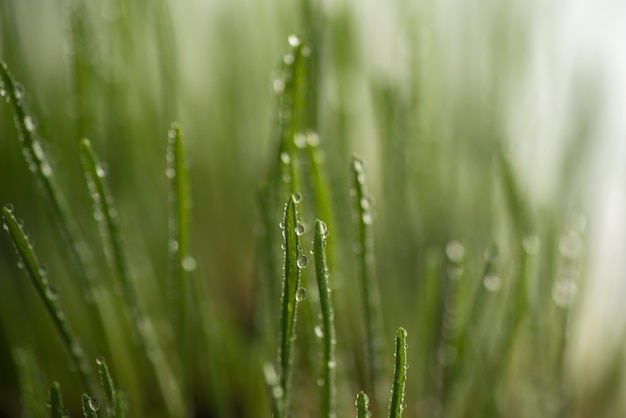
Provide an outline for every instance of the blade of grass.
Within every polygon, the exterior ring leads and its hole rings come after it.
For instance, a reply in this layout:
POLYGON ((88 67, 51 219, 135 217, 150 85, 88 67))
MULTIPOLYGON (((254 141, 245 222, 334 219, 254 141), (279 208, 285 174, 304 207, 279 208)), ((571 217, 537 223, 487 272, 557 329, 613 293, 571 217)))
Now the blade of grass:
POLYGON ((117 211, 104 179, 106 174, 88 139, 82 139, 81 144, 81 155, 84 166, 87 182, 93 202, 95 217, 99 222, 102 241, 109 263, 115 271, 123 292, 125 307, 129 313, 135 334, 141 347, 149 361, 170 416, 184 416, 185 407, 179 383, 172 371, 171 365, 163 352, 153 328, 151 321, 142 310, 136 289, 131 278, 125 251, 117 220, 117 211))
POLYGON ((371 414, 369 410, 369 398, 362 389, 357 395, 356 405, 357 407, 357 418, 370 418, 371 414))
POLYGON ((104 390, 107 401, 107 411, 110 418, 126 418, 126 412, 123 397, 120 397, 115 387, 106 362, 105 357, 100 357, 96 360, 101 384, 104 390))
POLYGON ((49 400, 49 404, 51 409, 51 418, 66 418, 65 410, 62 399, 59 382, 54 381, 52 386, 50 390, 49 400))
POLYGON ((281 417, 281 405, 283 397, 283 393, 282 389, 280 385, 280 380, 273 365, 269 363, 264 363, 263 370, 265 383, 270 395, 270 402, 272 414, 272 417, 281 417))
POLYGON ((85 358, 84 350, 79 340, 70 328, 65 313, 62 308, 59 299, 59 292, 56 286, 49 283, 45 272, 42 268, 22 227, 13 214, 12 207, 5 206, 2 210, 5 230, 7 230, 28 275, 53 322, 72 363, 80 378, 85 388, 93 393, 93 389, 91 369, 85 358))
POLYGON ((405 389, 407 369, 407 357, 406 359, 407 344, 406 340, 407 334, 406 330, 400 327, 397 332, 395 346, 395 366, 389 413, 389 418, 400 418, 402 412, 405 408, 405 389))
POLYGON ((97 418, 97 412, 99 408, 99 403, 97 399, 86 394, 82 394, 81 398, 82 404, 82 408, 83 414, 85 418, 97 418))
MULTIPOLYGON (((94 289, 95 279, 93 273, 91 259, 91 253, 81 236, 79 228, 67 202, 57 182, 54 171, 42 144, 37 135, 37 127, 34 121, 34 116, 29 113, 23 88, 15 82, 5 63, 0 63, 0 90, 4 91, 13 109, 16 127, 23 149, 23 153, 30 171, 33 172, 45 198, 48 202, 61 238, 65 245, 61 246, 66 250, 72 266, 81 280, 81 285, 90 296, 89 301, 97 300, 94 296, 94 289)), ((104 329, 103 313, 99 310, 100 322, 104 329)))
POLYGON ((187 311, 189 272, 195 268, 195 261, 189 254, 189 233, 191 200, 189 188, 188 171, 180 125, 174 122, 169 132, 169 144, 167 154, 168 167, 166 173, 170 183, 170 226, 169 251, 171 275, 170 284, 172 326, 176 333, 175 339, 179 350, 178 354, 181 373, 181 381, 184 382, 187 371, 185 360, 188 343, 186 333, 188 316, 187 311))
POLYGON ((321 416, 330 418, 336 416, 335 406, 336 402, 336 370, 335 347, 336 343, 334 317, 331 296, 331 291, 328 280, 328 267, 326 257, 326 238, 328 235, 328 226, 322 221, 316 219, 314 237, 314 249, 317 280, 322 316, 322 359, 320 376, 322 384, 320 389, 321 393, 321 416))
POLYGON ((25 418, 37 418, 45 416, 44 409, 41 400, 42 393, 40 393, 41 383, 41 377, 36 360, 31 351, 21 348, 15 348, 12 353, 18 376, 22 407, 22 413, 25 418))
POLYGON ((353 156, 351 163, 351 192, 353 203, 353 221, 355 228, 355 239, 354 248, 356 260, 356 269, 361 291, 361 301, 363 309, 363 317, 365 324, 365 349, 368 391, 373 395, 374 411, 380 392, 379 383, 382 377, 380 359, 383 354, 382 345, 382 322, 380 304, 380 297, 374 271, 374 264, 373 243, 371 235, 371 225, 373 221, 371 210, 371 201, 366 189, 363 161, 359 157, 353 156))
POLYGON ((295 229, 299 226, 296 206, 302 198, 299 194, 293 194, 286 204, 283 223, 284 233, 284 276, 281 309, 279 347, 278 354, 279 376, 282 397, 279 406, 279 417, 286 417, 287 413, 290 390, 290 383, 292 363, 292 344, 295 338, 296 313, 299 300, 301 269, 303 255, 298 234, 295 229))

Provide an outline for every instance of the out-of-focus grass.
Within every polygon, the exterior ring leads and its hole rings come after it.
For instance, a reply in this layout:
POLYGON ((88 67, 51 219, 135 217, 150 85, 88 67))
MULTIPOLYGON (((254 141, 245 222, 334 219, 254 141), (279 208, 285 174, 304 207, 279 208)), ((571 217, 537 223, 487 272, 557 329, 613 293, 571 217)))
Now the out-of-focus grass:
MULTIPOLYGON (((558 416, 620 415, 621 395, 601 388, 620 387, 622 378, 614 373, 598 378, 598 387, 588 387, 570 378, 579 365, 571 356, 570 334, 578 327, 577 302, 584 293, 585 252, 583 219, 569 214, 570 175, 585 156, 569 148, 555 201, 535 201, 510 148, 507 107, 525 63, 532 20, 511 2, 480 5, 462 16, 433 2, 418 5, 395 1, 373 9, 346 3, 284 3, 272 1, 199 2, 20 2, 0 0, 0 58, 22 84, 32 118, 22 131, 35 132, 60 189, 69 202, 76 230, 94 255, 87 258, 97 291, 86 295, 69 263, 41 175, 33 176, 24 160, 10 105, 0 102, 0 205, 11 202, 27 226, 39 258, 60 288, 65 311, 88 356, 106 356, 117 387, 125 392, 131 416, 160 416, 162 401, 146 357, 134 335, 153 331, 169 360, 184 357, 181 387, 187 410, 200 416, 269 416, 272 408, 263 380, 263 365, 273 358, 279 336, 281 241, 279 225, 283 203, 292 192, 302 193, 302 253, 311 251, 315 218, 329 223, 328 267, 336 327, 337 416, 353 415, 355 394, 368 385, 367 341, 357 276, 364 267, 381 289, 381 341, 389 343, 400 325, 411 335, 404 416, 558 416), (168 252, 172 235, 169 192, 187 188, 168 183, 167 134, 172 119, 184 126, 191 190, 190 240, 181 256, 194 254, 194 273, 175 275, 180 280, 194 280, 186 315, 186 329, 172 325, 168 252), (126 245, 127 274, 137 290, 137 304, 151 324, 123 316, 124 294, 99 247, 98 229, 80 161, 79 139, 87 135, 99 152, 126 245), (368 231, 375 245, 355 263, 349 161, 354 152, 368 161, 368 231), (104 313, 105 329, 94 322, 93 303, 104 313)), ((44 406, 52 381, 61 381, 65 405, 78 415, 84 388, 69 366, 42 304, 20 270, 9 239, 0 239, 0 416, 18 416, 20 382, 28 381, 28 402, 40 395, 44 406), (40 374, 41 388, 15 364, 10 352, 28 352, 40 374)), ((297 339, 292 345, 293 369, 289 406, 299 417, 318 414, 317 380, 320 345, 313 331, 320 311, 311 266, 302 273, 310 297, 300 302, 297 339)), ((285 391, 284 376, 269 367, 264 368, 269 389, 285 391)), ((381 415, 386 400, 371 392, 373 410, 381 415)), ((391 345, 384 356, 374 359, 392 370, 391 345)), ((581 125, 594 117, 592 111, 581 105, 581 125)), ((359 416, 367 416, 366 396, 359 395, 359 416)), ((622 354, 615 356, 613 371, 621 369, 622 354)), ((589 143, 582 132, 577 144, 589 143)))

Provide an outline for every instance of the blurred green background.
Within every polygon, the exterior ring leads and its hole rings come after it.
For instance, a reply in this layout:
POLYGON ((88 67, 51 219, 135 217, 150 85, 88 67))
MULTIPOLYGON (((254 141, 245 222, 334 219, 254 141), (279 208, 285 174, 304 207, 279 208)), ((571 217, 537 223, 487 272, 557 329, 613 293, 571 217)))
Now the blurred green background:
MULTIPOLYGON (((593 219, 601 191, 588 192, 604 178, 594 174, 599 127, 607 108, 602 73, 583 53, 597 44, 590 42, 579 50, 572 27, 582 19, 564 4, 516 1, 387 2, 244 0, 214 1, 0 1, 0 58, 22 85, 55 172, 93 256, 93 266, 104 287, 112 288, 79 158, 79 139, 88 137, 105 165, 142 303, 153 319, 167 352, 175 350, 167 312, 168 179, 165 174, 168 129, 174 120, 181 123, 191 169, 192 209, 192 250, 213 329, 192 331, 210 336, 208 345, 200 336, 191 346, 194 388, 189 396, 198 416, 270 416, 261 370, 262 362, 274 360, 276 336, 264 326, 263 255, 280 250, 264 248, 263 234, 281 235, 277 225, 264 225, 258 198, 276 159, 277 84, 289 34, 300 34, 310 50, 305 114, 299 129, 319 132, 334 209, 335 269, 331 271, 340 337, 339 416, 351 415, 361 377, 359 348, 362 343, 358 291, 354 276, 348 166, 353 152, 364 157, 375 210, 374 237, 377 276, 381 290, 389 371, 394 330, 403 325, 409 332, 408 416, 439 416, 436 364, 422 324, 437 328, 439 316, 423 316, 426 281, 446 276, 451 241, 463 244, 462 265, 469 295, 482 286, 483 254, 495 242, 501 251, 495 273, 504 283, 517 272, 516 249, 523 242, 529 256, 531 306, 504 380, 498 380, 496 410, 473 409, 466 378, 444 416, 623 416, 625 405, 620 327, 603 327, 604 320, 583 304, 589 284, 589 247, 606 245, 586 238, 593 219), (499 161, 501 149, 522 200, 512 209, 499 161), (576 305, 559 300, 559 279, 576 275, 576 305)), ((157 396, 124 324, 101 336, 73 276, 49 210, 23 157, 10 106, 0 102, 0 204, 13 204, 52 279, 59 286, 71 325, 81 337, 91 360, 103 354, 110 358, 116 383, 128 393, 131 416, 164 416, 157 396)), ((67 405, 76 412, 81 389, 41 305, 17 260, 7 235, 0 239, 0 416, 21 416, 16 347, 31 354, 39 368, 34 396, 42 396, 42 411, 26 411, 25 416, 42 414, 50 382, 60 380, 67 405)), ((301 416, 315 416, 315 355, 299 354, 296 400, 301 416)), ((491 303, 484 333, 499 338, 499 318, 507 304, 505 296, 491 303)), ((115 302, 109 302, 112 323, 125 324, 115 302)), ((317 214, 308 212, 304 221, 311 226, 317 214)), ((276 220, 283 206, 276 203, 276 220)))

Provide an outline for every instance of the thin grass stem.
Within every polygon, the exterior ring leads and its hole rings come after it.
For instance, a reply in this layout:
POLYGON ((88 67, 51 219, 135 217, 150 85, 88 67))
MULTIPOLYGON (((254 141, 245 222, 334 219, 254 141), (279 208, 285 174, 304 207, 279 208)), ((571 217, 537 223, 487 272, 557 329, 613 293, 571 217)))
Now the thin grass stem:
POLYGON ((369 398, 365 392, 361 390, 357 395, 356 405, 357 407, 357 418, 370 418, 371 414, 369 410, 369 398))
POLYGON ((405 388, 407 373, 407 358, 406 354, 407 350, 407 333, 405 329, 399 328, 397 332, 395 346, 395 366, 389 413, 389 418, 399 418, 405 408, 405 388))
POLYGON ((14 216, 12 207, 5 206, 2 210, 5 229, 8 231, 19 257, 45 308, 50 316, 73 365, 86 389, 90 391, 94 389, 92 378, 91 369, 85 358, 84 350, 79 340, 70 328, 66 315, 61 306, 59 299, 60 295, 57 287, 48 281, 46 272, 41 266, 30 242, 25 233, 23 228, 14 216))
POLYGON ((66 418, 65 411, 62 399, 59 382, 54 381, 52 386, 50 390, 49 399, 49 405, 51 409, 51 418, 66 418))
POLYGON ((99 408, 99 402, 97 399, 86 394, 82 394, 81 398, 82 404, 82 408, 83 414, 85 418, 97 418, 97 412, 99 408))

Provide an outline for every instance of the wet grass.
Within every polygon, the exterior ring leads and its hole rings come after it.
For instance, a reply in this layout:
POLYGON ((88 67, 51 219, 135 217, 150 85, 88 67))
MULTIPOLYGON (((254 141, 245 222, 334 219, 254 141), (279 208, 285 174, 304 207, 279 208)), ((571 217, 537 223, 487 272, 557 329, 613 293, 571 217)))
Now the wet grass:
MULTIPOLYGON (((245 38, 221 25, 221 44, 206 45, 212 49, 211 78, 196 85, 186 85, 185 51, 175 37, 185 32, 165 1, 140 10, 119 0, 105 19, 80 0, 66 12, 70 56, 62 68, 72 79, 60 92, 42 80, 48 73, 32 71, 7 33, 20 34, 18 22, 0 20, 4 58, 25 85, 16 82, 5 64, 0 65, 4 103, 0 103, 0 201, 3 213, 8 236, 0 244, 0 353, 14 352, 13 359, 0 358, 0 391, 13 395, 0 399, 0 415, 44 416, 47 397, 53 418, 83 413, 84 417, 167 416, 333 417, 356 416, 485 417, 585 416, 583 411, 619 410, 620 394, 603 397, 571 380, 579 365, 573 360, 571 337, 579 325, 577 289, 584 289, 585 219, 554 201, 547 205, 534 201, 502 135, 496 92, 488 90, 477 106, 451 111, 441 60, 408 30, 414 22, 408 12, 402 24, 407 30, 410 76, 385 77, 362 71, 367 53, 360 48, 357 16, 345 9, 329 13, 307 2, 269 36, 245 38), (157 52, 146 47, 150 39, 160 39, 166 47, 157 52), (66 105, 50 106, 50 96, 66 105), (96 364, 101 386, 91 368, 96 364)), ((457 91, 454 101, 472 103, 472 96, 457 91)), ((601 384, 621 380, 608 372, 601 384)), ((0 11, 13 10, 8 2, 0 1, 0 11)), ((622 355, 615 355, 615 369, 623 364, 622 355)))

